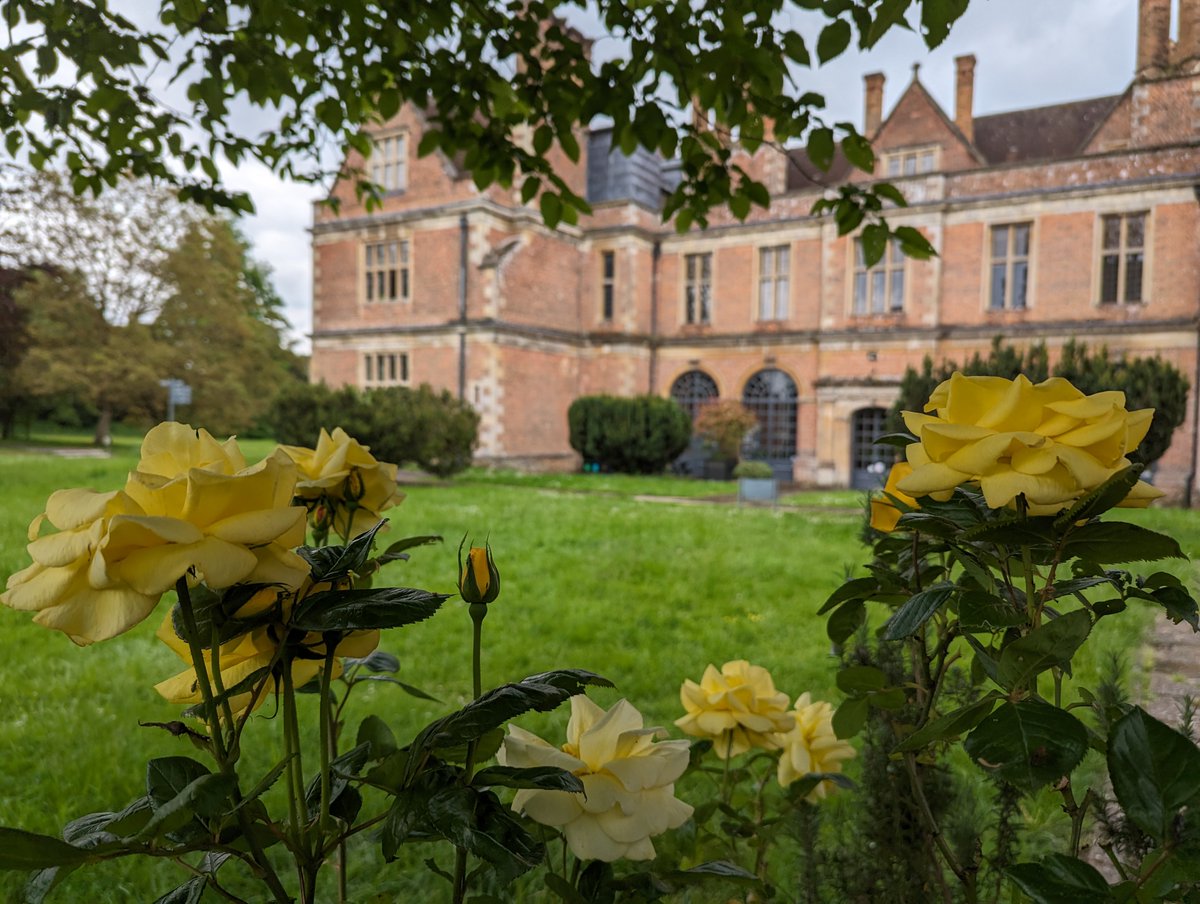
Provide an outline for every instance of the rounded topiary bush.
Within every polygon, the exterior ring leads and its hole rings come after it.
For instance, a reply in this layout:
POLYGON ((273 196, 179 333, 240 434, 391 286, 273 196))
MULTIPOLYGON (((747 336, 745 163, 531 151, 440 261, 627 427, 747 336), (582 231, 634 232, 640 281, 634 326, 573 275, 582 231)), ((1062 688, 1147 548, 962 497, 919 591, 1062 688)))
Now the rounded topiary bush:
POLYGON ((661 472, 686 449, 691 437, 691 423, 686 411, 673 400, 656 396, 619 397, 599 395, 582 397, 573 402, 568 412, 571 445, 587 462, 598 464, 601 469, 625 473, 651 474, 661 472))

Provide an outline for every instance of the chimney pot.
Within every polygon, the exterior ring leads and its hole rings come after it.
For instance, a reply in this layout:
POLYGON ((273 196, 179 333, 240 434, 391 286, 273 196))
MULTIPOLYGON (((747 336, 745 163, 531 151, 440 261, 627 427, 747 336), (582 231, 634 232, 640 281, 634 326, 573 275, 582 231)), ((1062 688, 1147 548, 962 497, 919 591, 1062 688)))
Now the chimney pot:
POLYGON ((1136 75, 1140 76, 1161 74, 1168 64, 1170 38, 1171 0, 1139 0, 1136 75))
POLYGON ((956 85, 954 122, 970 144, 974 142, 973 122, 974 118, 973 107, 974 73, 977 58, 973 55, 964 55, 955 58, 956 70, 956 85))
POLYGON ((882 124, 883 97, 885 80, 884 74, 877 72, 864 76, 865 99, 864 134, 867 138, 873 137, 882 124))

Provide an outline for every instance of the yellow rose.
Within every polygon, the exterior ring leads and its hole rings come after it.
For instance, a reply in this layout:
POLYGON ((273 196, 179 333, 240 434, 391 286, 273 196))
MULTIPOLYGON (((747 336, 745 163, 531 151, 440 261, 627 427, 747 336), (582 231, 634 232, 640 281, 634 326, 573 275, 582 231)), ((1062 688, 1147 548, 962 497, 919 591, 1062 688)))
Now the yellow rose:
POLYGON ((280 450, 296 463, 301 475, 295 491, 297 497, 312 502, 325 499, 344 511, 350 512, 348 525, 345 513, 340 519, 334 514, 333 524, 340 533, 342 526, 348 527, 344 537, 352 538, 374 527, 381 519, 381 513, 402 501, 404 495, 397 492, 396 465, 377 461, 364 446, 338 426, 331 435, 322 428, 316 449, 296 446, 279 446, 280 450))
POLYGON ((34 622, 65 633, 77 644, 84 645, 121 634, 148 617, 162 593, 143 593, 117 578, 91 581, 94 554, 107 535, 109 523, 116 516, 139 511, 137 505, 123 492, 98 493, 81 488, 56 491, 47 501, 46 511, 30 524, 28 551, 34 564, 10 576, 0 602, 16 610, 37 611, 34 622), (47 522, 59 532, 39 537, 42 525, 47 522))
MULTIPOLYGON (((929 413, 903 412, 905 423, 919 441, 907 446, 907 458, 914 472, 897 483, 898 489, 914 497, 927 495, 945 501, 959 485, 977 481, 990 508, 1001 508, 1023 495, 1032 514, 1055 514, 1130 464, 1126 456, 1141 442, 1149 428, 1153 409, 1126 412, 1124 393, 1113 391, 1086 396, 1063 378, 1052 378, 1035 386, 1022 375, 1013 380, 996 377, 967 377, 957 372, 935 389, 924 409, 929 413)), ((1142 507, 1162 493, 1140 481, 1121 505, 1142 507)))
POLYGON ((689 745, 685 740, 654 742, 663 729, 643 727, 643 716, 624 699, 606 711, 581 694, 571 698, 572 715, 567 730, 567 742, 559 749, 530 733, 512 725, 496 758, 501 764, 521 768, 556 766, 576 775, 584 785, 583 795, 562 791, 524 789, 517 792, 512 807, 537 822, 560 829, 571 851, 581 860, 647 860, 656 857, 651 838, 685 823, 694 808, 674 797, 674 785, 689 763, 689 745))
POLYGON ((738 755, 756 747, 773 750, 779 747, 778 735, 793 729, 794 718, 787 710, 789 700, 786 694, 777 691, 767 669, 739 660, 725 663, 719 672, 711 663, 706 669, 699 684, 687 679, 681 687, 681 702, 687 713, 674 723, 688 734, 714 739, 714 750, 721 759, 738 755))
POLYGON ((137 471, 169 478, 181 476, 193 468, 209 470, 228 475, 234 474, 246 467, 246 462, 234 436, 219 444, 205 429, 194 429, 188 425, 175 422, 164 422, 151 429, 143 438, 137 471))
MULTIPOLYGON (((856 752, 850 744, 837 738, 832 726, 833 710, 828 702, 812 702, 809 692, 805 692, 796 701, 794 707, 795 727, 781 738, 783 749, 777 768, 778 781, 783 787, 811 773, 841 773, 843 761, 855 758, 856 752)), ((812 804, 826 797, 836 786, 832 781, 822 780, 805 799, 812 804)))
POLYGON ((280 583, 296 588, 308 573, 308 565, 291 550, 304 542, 305 508, 291 505, 296 470, 285 457, 275 456, 232 475, 194 468, 175 478, 141 472, 131 474, 124 490, 141 508, 141 514, 114 516, 93 568, 95 574, 120 579, 144 593, 161 593, 173 585, 177 579, 192 568, 198 580, 217 590, 238 583, 280 583))
POLYGON ((894 530, 901 515, 900 511, 889 496, 894 497, 912 508, 918 508, 917 500, 899 490, 897 485, 900 480, 909 476, 913 471, 912 466, 906 462, 896 462, 890 471, 884 489, 884 495, 873 495, 870 501, 871 510, 870 525, 873 529, 883 532, 890 532, 894 530))

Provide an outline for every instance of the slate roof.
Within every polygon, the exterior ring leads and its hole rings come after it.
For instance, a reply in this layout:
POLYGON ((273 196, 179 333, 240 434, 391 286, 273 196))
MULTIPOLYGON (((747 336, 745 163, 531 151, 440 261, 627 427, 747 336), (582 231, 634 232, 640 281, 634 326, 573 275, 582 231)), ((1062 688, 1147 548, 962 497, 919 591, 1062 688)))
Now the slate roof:
POLYGON ((1099 124, 1108 116, 1122 96, 1115 95, 974 118, 974 144, 990 164, 1062 159, 1078 155, 1099 124))

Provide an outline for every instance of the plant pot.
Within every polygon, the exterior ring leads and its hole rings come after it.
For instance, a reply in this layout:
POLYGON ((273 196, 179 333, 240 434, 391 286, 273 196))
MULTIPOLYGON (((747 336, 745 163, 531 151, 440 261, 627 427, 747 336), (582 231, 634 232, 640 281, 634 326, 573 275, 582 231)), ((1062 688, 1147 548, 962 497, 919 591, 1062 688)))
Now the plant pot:
POLYGON ((738 502, 761 502, 775 504, 778 499, 778 481, 774 478, 755 478, 743 477, 738 479, 738 502))

